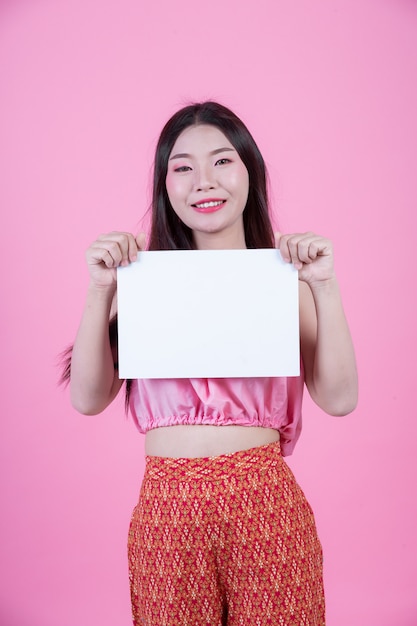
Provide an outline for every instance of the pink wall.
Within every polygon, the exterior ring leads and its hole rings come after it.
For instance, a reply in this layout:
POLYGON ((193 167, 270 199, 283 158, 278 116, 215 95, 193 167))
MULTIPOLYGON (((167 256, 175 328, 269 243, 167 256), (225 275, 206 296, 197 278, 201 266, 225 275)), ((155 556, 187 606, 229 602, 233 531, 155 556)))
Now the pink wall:
POLYGON ((252 129, 269 165, 277 210, 283 230, 311 229, 331 237, 335 242, 339 275, 357 349, 361 384, 359 408, 343 420, 324 415, 306 399, 304 434, 290 462, 314 507, 325 551, 329 626, 416 626, 417 618, 416 412, 414 403, 416 334, 414 292, 417 168, 417 4, 411 0, 257 0, 216 0, 204 5, 186 0, 172 3, 129 0, 3 0, 0 4, 0 170, 2 300, 1 489, 0 624, 6 626, 128 626, 130 617, 125 551, 127 527, 142 473, 143 440, 124 416, 121 398, 100 417, 81 417, 70 406, 67 392, 56 389, 56 354, 74 337, 87 281, 83 253, 92 238, 110 229, 135 230, 149 200, 149 173, 156 136, 167 117, 188 99, 216 98, 237 111, 252 129))

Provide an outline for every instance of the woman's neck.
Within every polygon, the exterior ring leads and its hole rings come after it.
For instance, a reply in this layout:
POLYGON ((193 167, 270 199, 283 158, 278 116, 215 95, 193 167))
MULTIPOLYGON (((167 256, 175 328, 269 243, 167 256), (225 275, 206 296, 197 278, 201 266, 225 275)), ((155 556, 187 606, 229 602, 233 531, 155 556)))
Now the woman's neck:
POLYGON ((247 247, 243 230, 242 233, 236 234, 237 233, 217 232, 210 233, 204 232, 194 232, 193 236, 196 249, 205 250, 240 249, 244 249, 247 247))

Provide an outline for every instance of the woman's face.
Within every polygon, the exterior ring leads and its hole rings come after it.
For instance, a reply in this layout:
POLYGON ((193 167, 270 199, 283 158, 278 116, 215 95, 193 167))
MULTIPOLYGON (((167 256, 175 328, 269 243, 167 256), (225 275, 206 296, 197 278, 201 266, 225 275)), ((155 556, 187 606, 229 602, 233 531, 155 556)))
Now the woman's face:
POLYGON ((246 168, 236 150, 227 138, 217 127, 209 125, 197 125, 186 128, 179 136, 170 154, 166 179, 166 187, 169 199, 176 214, 192 231, 197 248, 246 248, 243 223, 243 212, 247 201, 249 189, 249 176, 246 168))

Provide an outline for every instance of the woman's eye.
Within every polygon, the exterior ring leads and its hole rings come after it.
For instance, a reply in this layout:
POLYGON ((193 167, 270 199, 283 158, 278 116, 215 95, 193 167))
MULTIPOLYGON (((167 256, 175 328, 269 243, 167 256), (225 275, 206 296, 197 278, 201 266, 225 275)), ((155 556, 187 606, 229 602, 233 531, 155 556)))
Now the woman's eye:
POLYGON ((226 158, 223 158, 216 161, 215 165, 223 165, 229 163, 231 163, 230 159, 226 158))
POLYGON ((191 169, 191 167, 187 166, 183 165, 185 166, 180 166, 174 169, 176 170, 173 171, 178 172, 183 172, 190 171, 191 169))

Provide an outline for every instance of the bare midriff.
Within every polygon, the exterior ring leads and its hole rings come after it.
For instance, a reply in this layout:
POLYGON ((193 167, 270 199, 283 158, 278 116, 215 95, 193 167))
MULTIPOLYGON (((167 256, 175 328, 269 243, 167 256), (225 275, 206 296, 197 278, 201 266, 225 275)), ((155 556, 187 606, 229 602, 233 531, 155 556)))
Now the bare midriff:
POLYGON ((212 457, 257 447, 279 441, 279 430, 261 427, 235 426, 192 425, 177 425, 173 426, 156 428, 147 432, 145 442, 145 451, 147 455, 152 456, 183 458, 212 457))

